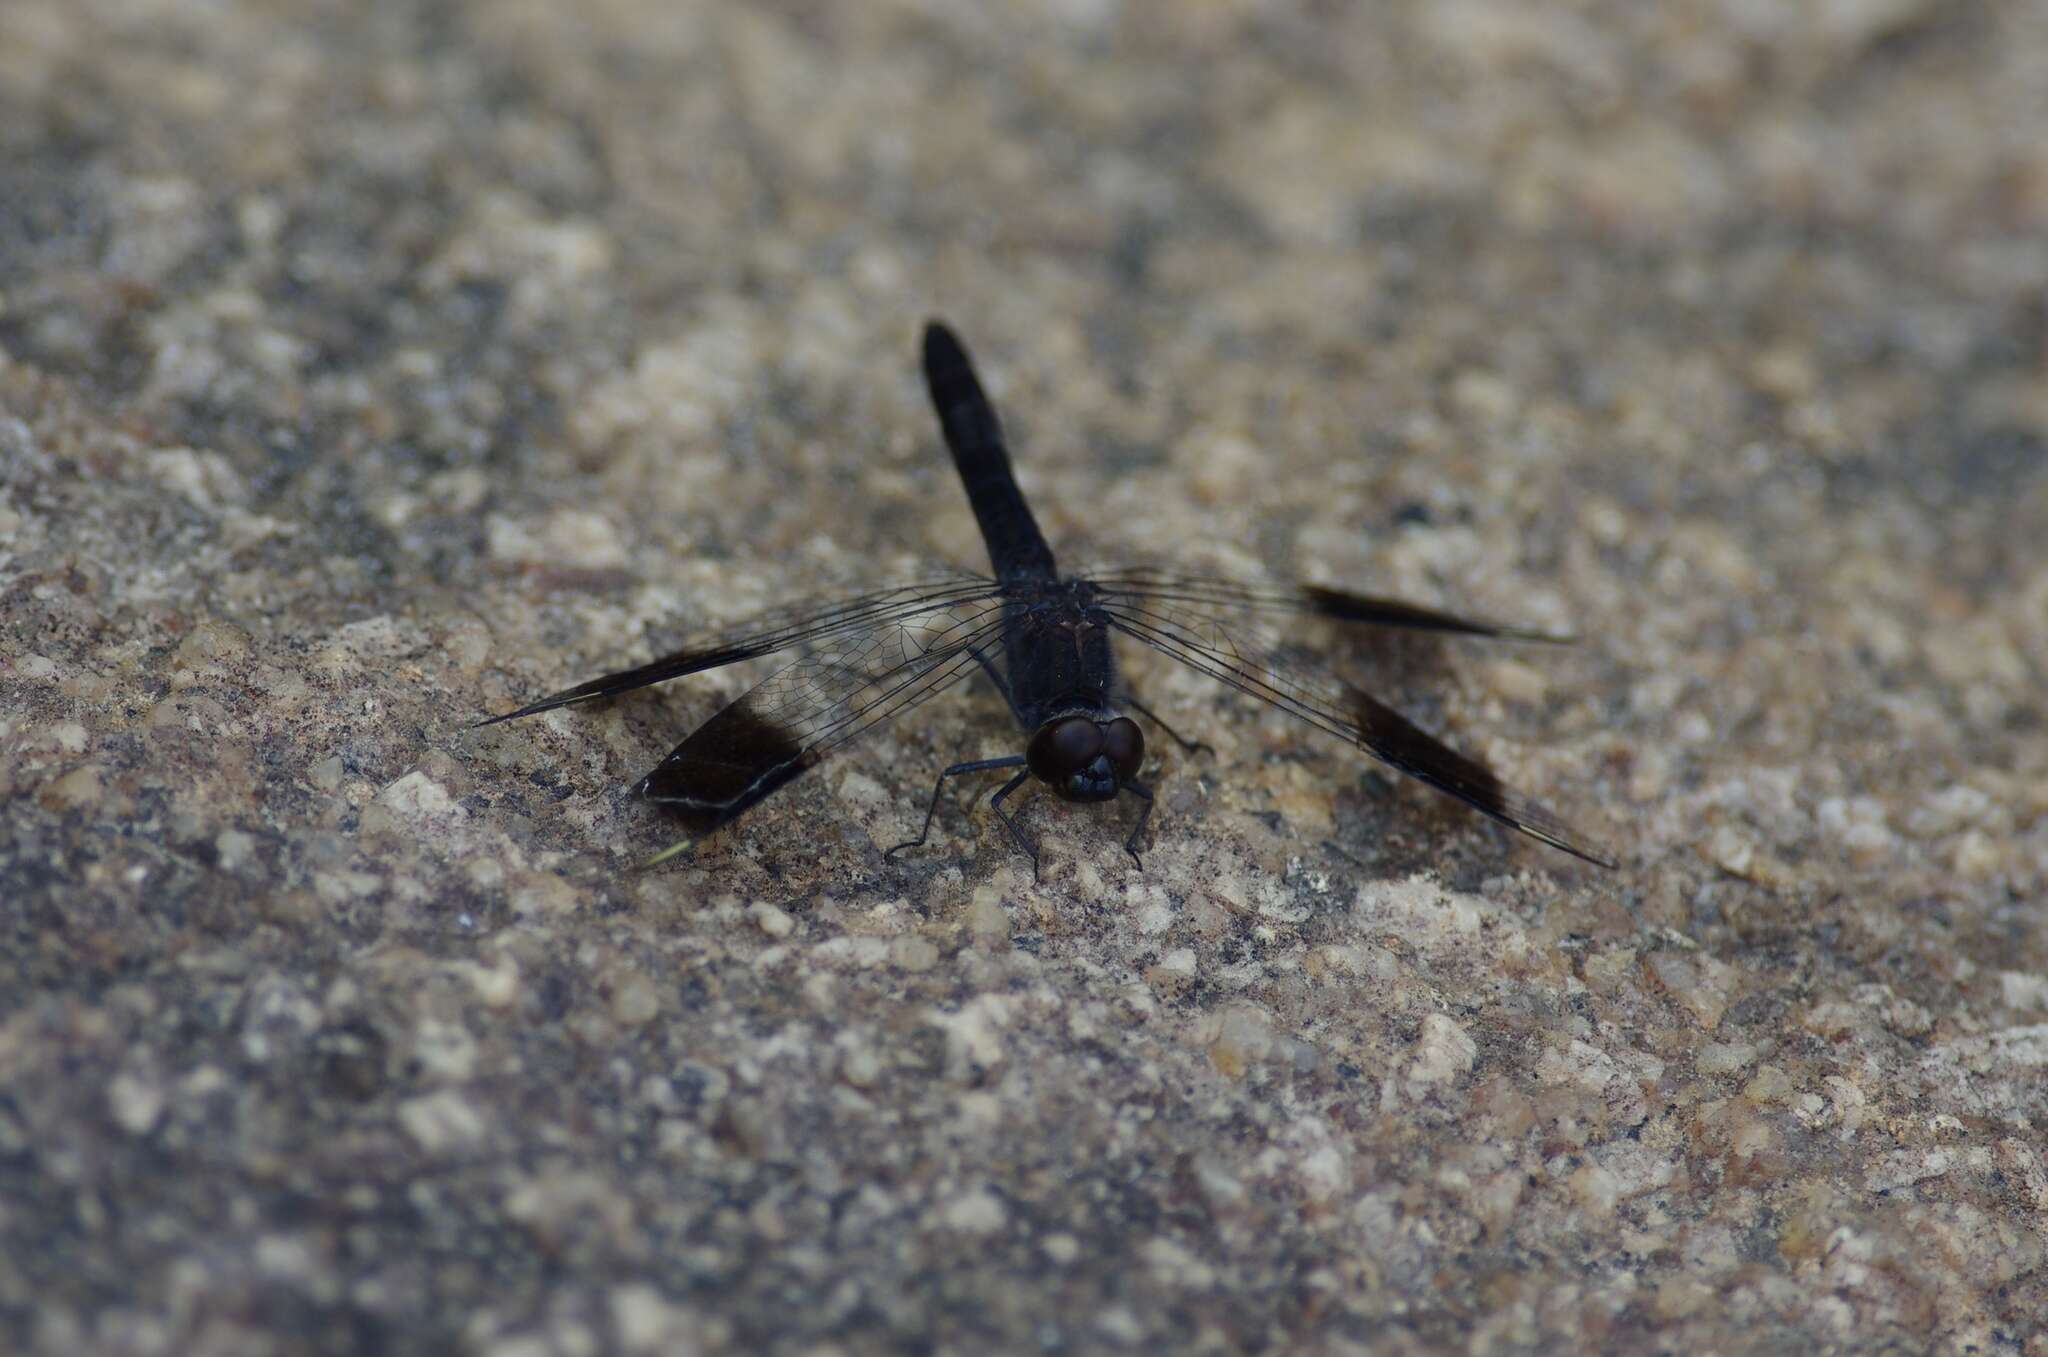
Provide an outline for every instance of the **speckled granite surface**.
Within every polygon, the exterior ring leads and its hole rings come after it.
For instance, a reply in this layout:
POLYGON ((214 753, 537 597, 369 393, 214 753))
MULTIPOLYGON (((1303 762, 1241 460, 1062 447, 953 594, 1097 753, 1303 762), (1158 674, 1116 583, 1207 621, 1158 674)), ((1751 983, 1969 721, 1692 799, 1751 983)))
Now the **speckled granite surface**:
POLYGON ((599 1353, 2048 1351, 2048 727, 2048 7, 1851 0, 1811 8, 1730 3, 1115 6, 219 3, 7 0, 0 39, 0 1350, 28 1353, 599 1353), (670 872, 630 872, 665 831, 621 789, 741 681, 733 674, 479 733, 465 724, 718 621, 884 567, 981 558, 914 374, 915 333, 938 312, 975 345, 1054 543, 1299 571, 1585 634, 1576 650, 1333 646, 1343 663, 1620 850, 1606 874, 1514 838, 1190 677, 1136 665, 1154 703, 1216 753, 1154 760, 1161 804, 1142 873, 1118 849, 1126 814, 1029 802, 1047 868, 1038 886, 985 812, 949 802, 927 851, 886 865, 943 762, 1013 747, 995 699, 971 691, 835 760, 670 872))

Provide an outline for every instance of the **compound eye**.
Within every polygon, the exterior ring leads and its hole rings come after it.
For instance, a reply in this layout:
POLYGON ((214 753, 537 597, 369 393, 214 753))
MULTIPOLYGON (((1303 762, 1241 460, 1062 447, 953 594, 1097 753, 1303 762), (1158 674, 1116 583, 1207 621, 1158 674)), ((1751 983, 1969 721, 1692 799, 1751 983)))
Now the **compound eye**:
POLYGON ((1050 738, 1052 751, 1059 762, 1073 769, 1084 768, 1102 751, 1103 737, 1099 727, 1092 721, 1082 717, 1074 717, 1060 721, 1053 727, 1050 738))
POLYGON ((1103 727, 1103 751, 1120 780, 1134 777, 1142 766, 1144 744, 1142 734, 1138 726, 1129 718, 1120 716, 1103 727))
POLYGON ((1034 773, 1048 780, 1058 780, 1086 768, 1103 750, 1104 738, 1101 728, 1087 717, 1073 716, 1064 718, 1044 727, 1035 735, 1027 752, 1027 760, 1034 773))

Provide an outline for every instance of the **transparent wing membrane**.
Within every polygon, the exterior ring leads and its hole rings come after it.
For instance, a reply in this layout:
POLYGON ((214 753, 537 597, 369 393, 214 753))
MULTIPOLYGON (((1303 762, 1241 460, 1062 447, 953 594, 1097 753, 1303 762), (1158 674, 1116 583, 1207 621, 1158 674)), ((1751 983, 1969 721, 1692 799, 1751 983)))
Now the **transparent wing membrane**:
POLYGON ((478 723, 483 726, 512 720, 572 704, 612 696, 669 680, 804 645, 820 645, 895 626, 912 628, 927 614, 1000 596, 1000 586, 983 576, 951 571, 849 598, 822 608, 814 604, 773 609, 731 627, 695 637, 676 650, 640 666, 607 674, 555 693, 520 708, 478 723))
POLYGON ((1216 614, 1215 607, 1242 610, 1236 602, 1206 605, 1187 602, 1189 592, 1108 587, 1099 602, 1117 629, 1175 660, 1349 742, 1383 762, 1532 837, 1601 866, 1616 865, 1605 849, 1579 837, 1553 812, 1508 788, 1489 767, 1441 743, 1359 688, 1310 669, 1252 626, 1216 614))
POLYGON ((965 678, 977 665, 977 650, 997 642, 1005 607, 999 600, 938 608, 908 622, 893 622, 836 638, 831 646, 788 663, 691 732, 638 786, 642 795, 676 813, 694 833, 702 833, 733 818, 830 753, 965 678))
POLYGON ((1228 610, 1251 615, 1311 615, 1347 622, 1403 629, 1552 643, 1569 643, 1571 636, 1468 617, 1384 597, 1361 594, 1329 586, 1286 582, 1258 585, 1143 566, 1129 566, 1088 573, 1086 577, 1108 591, 1140 595, 1164 604, 1182 604, 1210 610, 1228 610))

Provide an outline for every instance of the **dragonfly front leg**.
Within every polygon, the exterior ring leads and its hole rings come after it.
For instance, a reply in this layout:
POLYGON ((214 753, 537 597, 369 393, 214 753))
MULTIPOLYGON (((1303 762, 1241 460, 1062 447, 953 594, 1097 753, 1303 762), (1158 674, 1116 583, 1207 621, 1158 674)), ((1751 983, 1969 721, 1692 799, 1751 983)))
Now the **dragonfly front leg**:
MULTIPOLYGON (((1027 767, 990 797, 991 809, 1003 822, 1014 840, 1030 859, 1033 865, 1034 885, 1039 881, 1040 865, 1038 852, 1022 833, 1012 816, 1002 808, 1001 803, 1030 777, 1030 771, 1027 767)), ((1018 756, 1016 761, 1022 762, 1022 756, 1018 756)))
MULTIPOLYGON (((1023 767, 1026 761, 1022 754, 1005 757, 960 763, 944 769, 938 776, 919 835, 912 840, 897 844, 884 852, 885 860, 892 860, 897 853, 908 848, 924 846, 945 781, 955 776, 998 769, 1023 767)), ((992 804, 1005 796, 1030 775, 1027 768, 992 797, 992 804)), ((1018 832, 1007 814, 998 810, 1014 837, 1018 832)), ((1032 854, 1035 865, 1037 855, 1032 854)))
POLYGON ((1140 798, 1143 803, 1140 814, 1125 844, 1126 851, 1132 856, 1135 865, 1142 869, 1142 861, 1136 849, 1154 807, 1154 798, 1151 790, 1133 781, 1125 781, 1120 784, 1121 788, 1140 798))

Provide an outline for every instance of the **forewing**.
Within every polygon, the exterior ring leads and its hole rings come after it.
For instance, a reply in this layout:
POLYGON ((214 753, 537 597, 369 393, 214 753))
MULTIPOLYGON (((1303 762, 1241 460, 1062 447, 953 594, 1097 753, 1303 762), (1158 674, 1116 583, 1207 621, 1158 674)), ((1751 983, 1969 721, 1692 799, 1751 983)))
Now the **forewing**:
POLYGON ((729 821, 844 744, 907 711, 971 673, 981 655, 999 644, 1005 604, 998 597, 925 610, 909 621, 892 620, 863 630, 841 630, 776 672, 698 727, 637 785, 642 795, 677 814, 695 835, 729 821))
POLYGON ((1352 743, 1379 760, 1532 837, 1601 866, 1614 867, 1614 861, 1603 849, 1579 837, 1551 811, 1510 789, 1485 764, 1452 750, 1362 690, 1307 668, 1264 635, 1193 605, 1172 602, 1159 595, 1130 592, 1105 596, 1100 605, 1118 629, 1178 661, 1352 743))
POLYGON ((594 678, 478 724, 487 725, 520 718, 567 705, 612 696, 672 679, 775 653, 797 646, 824 646, 865 636, 886 638, 893 627, 909 633, 949 625, 949 612, 1000 596, 996 582, 965 572, 944 572, 838 601, 828 606, 800 605, 765 612, 735 626, 698 636, 672 652, 647 663, 594 678))
POLYGON ((1125 566, 1085 574, 1111 596, 1199 610, 1212 616, 1224 611, 1252 616, 1318 616, 1337 621, 1402 629, 1554 643, 1570 642, 1569 636, 1463 616, 1391 598, 1358 593, 1329 586, 1280 580, 1259 585, 1144 566, 1125 566))

